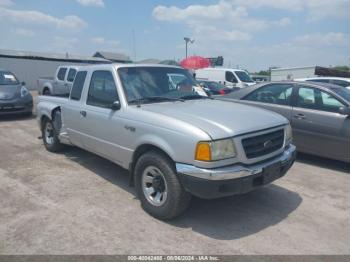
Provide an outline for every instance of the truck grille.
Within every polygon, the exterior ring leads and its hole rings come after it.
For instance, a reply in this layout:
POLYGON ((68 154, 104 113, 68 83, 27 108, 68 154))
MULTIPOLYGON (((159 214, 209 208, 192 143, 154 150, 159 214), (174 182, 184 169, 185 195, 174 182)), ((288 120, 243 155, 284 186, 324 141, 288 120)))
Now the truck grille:
POLYGON ((245 151, 246 157, 249 159, 258 157, 266 155, 278 150, 283 147, 284 139, 284 130, 282 129, 280 130, 274 131, 269 133, 242 139, 242 145, 245 151))

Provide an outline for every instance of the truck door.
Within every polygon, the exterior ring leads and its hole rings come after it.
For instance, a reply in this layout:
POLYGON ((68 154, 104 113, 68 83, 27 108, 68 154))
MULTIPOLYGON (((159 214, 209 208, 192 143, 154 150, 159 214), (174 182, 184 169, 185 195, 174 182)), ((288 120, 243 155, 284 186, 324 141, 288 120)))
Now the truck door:
POLYGON ((62 91, 66 94, 69 94, 71 90, 75 76, 76 76, 77 70, 73 68, 70 68, 68 72, 66 81, 64 85, 64 90, 62 91))
POLYGON ((96 153, 123 166, 131 157, 133 151, 121 145, 126 142, 125 136, 130 133, 125 128, 125 119, 121 115, 123 110, 112 110, 111 106, 114 102, 119 101, 119 96, 117 91, 116 82, 111 71, 107 70, 98 70, 93 72, 86 98, 86 102, 83 106, 82 113, 84 114, 83 119, 84 123, 82 133, 85 133, 82 137, 84 146, 88 150, 96 153))
POLYGON ((84 130, 84 125, 85 123, 83 115, 81 113, 82 109, 81 108, 83 103, 82 100, 82 94, 86 80, 87 76, 87 71, 79 71, 76 76, 70 95, 69 101, 63 106, 62 119, 67 131, 71 142, 75 145, 84 148, 81 137, 84 130))
POLYGON ((238 82, 238 80, 234 74, 230 71, 226 71, 225 74, 225 85, 230 88, 236 87, 238 82))
POLYGON ((62 67, 58 70, 56 78, 53 84, 53 92, 54 96, 55 94, 60 95, 64 94, 65 81, 66 77, 67 69, 66 67, 62 67))

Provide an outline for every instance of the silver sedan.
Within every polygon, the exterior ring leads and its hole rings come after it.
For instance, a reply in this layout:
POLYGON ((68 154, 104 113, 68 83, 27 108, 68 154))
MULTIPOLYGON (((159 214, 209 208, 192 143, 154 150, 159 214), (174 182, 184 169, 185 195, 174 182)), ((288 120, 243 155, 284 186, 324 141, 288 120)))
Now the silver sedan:
POLYGON ((293 131, 294 143, 297 147, 298 151, 343 161, 350 162, 350 90, 343 87, 329 84, 305 82, 289 82, 283 81, 260 84, 237 91, 222 97, 217 97, 220 99, 252 105, 264 108, 278 113, 284 116, 290 121, 293 131))

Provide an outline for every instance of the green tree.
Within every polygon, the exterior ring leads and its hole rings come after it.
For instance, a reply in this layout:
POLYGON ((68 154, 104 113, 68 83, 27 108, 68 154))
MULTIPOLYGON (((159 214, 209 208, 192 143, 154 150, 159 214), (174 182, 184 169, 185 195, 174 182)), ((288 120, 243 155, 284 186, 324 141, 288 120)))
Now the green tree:
POLYGON ((348 66, 342 66, 338 65, 333 68, 340 71, 343 71, 350 72, 350 67, 348 66))

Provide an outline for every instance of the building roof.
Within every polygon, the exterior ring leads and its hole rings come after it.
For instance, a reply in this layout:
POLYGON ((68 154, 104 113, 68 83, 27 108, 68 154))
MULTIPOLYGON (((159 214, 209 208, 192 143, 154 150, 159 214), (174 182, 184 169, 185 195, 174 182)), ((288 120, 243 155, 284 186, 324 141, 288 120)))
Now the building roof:
POLYGON ((40 60, 63 61, 70 62, 79 62, 100 63, 109 63, 110 61, 102 58, 86 56, 70 54, 68 53, 64 54, 60 53, 52 53, 36 52, 28 51, 12 50, 8 50, 0 49, 0 57, 17 58, 29 59, 40 60))
POLYGON ((98 51, 92 56, 94 57, 98 57, 106 59, 112 61, 129 62, 131 62, 130 57, 124 54, 118 53, 108 52, 102 51, 98 51))

